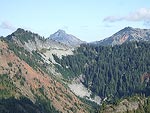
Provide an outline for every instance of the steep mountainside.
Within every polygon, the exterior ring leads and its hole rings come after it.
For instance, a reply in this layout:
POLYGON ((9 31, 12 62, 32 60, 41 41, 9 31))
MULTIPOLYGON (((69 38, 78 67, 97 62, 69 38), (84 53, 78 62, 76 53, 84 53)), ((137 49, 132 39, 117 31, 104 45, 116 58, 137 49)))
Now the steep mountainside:
POLYGON ((49 39, 44 39, 44 37, 42 37, 35 33, 33 33, 29 31, 19 28, 18 28, 15 32, 10 35, 9 35, 5 38, 8 39, 8 40, 13 42, 18 45, 20 46, 18 47, 22 47, 31 53, 33 52, 31 51, 38 51, 42 56, 47 63, 51 63, 49 62, 55 63, 53 56, 53 54, 58 55, 60 57, 72 54, 74 53, 72 52, 73 48, 71 48, 63 44, 53 40, 49 39))
POLYGON ((50 35, 49 39, 51 39, 55 41, 59 42, 71 47, 75 47, 80 45, 81 44, 86 42, 82 41, 74 36, 66 33, 64 30, 58 30, 58 31, 51 35, 50 35))
POLYGON ((149 113, 150 111, 150 97, 147 98, 143 96, 137 95, 135 96, 129 97, 117 100, 116 102, 112 104, 108 104, 104 103, 103 104, 100 109, 100 113, 149 113))
MULTIPOLYGON (((31 53, 22 47, 8 40, 6 42, 5 39, 0 39, 0 91, 0 99, 9 99, 9 98, 13 97, 21 101, 22 102, 21 98, 24 97, 29 98, 30 102, 25 99, 25 106, 29 102, 34 107, 30 107, 32 112, 32 108, 38 113, 39 109, 41 109, 45 110, 44 113, 49 112, 55 111, 56 113, 56 110, 63 112, 87 112, 88 109, 85 107, 88 105, 83 104, 69 89, 65 87, 55 78, 45 69, 44 62, 39 56, 37 52, 31 53), (31 101, 36 105, 33 105, 30 101, 31 101)), ((0 103, 6 104, 4 100, 0 100, 0 103)), ((3 110, 7 110, 4 105, 3 110)), ((16 101, 11 99, 8 101, 16 101)), ((16 105, 12 106, 12 108, 16 105)), ((7 100, 5 101, 8 102, 7 100)), ((17 100, 16 103, 17 105, 17 100)))
POLYGON ((113 45, 111 46, 115 45, 119 45, 125 43, 123 42, 136 41, 150 41, 150 29, 143 29, 128 27, 127 27, 123 29, 113 35, 112 36, 100 41, 96 42, 93 42, 100 45, 113 45))
POLYGON ((60 70, 62 74, 66 76, 67 74, 65 73, 69 73, 68 76, 71 77, 70 75, 75 76, 84 75, 84 78, 83 83, 85 86, 93 91, 93 93, 98 94, 101 98, 105 98, 106 97, 112 99, 128 96, 138 93, 148 95, 150 95, 150 71, 149 73, 150 67, 150 51, 149 53, 150 47, 150 43, 148 42, 129 42, 118 46, 118 45, 111 47, 110 45, 109 47, 92 45, 82 45, 78 50, 74 52, 74 55, 67 56, 62 58, 62 59, 55 58, 58 63, 62 65, 61 66, 57 65, 58 69, 60 70))
POLYGON ((140 109, 140 112, 145 113, 141 110, 149 111, 149 101, 147 96, 150 96, 150 53, 149 30, 144 30, 127 27, 107 39, 103 41, 97 42, 99 44, 81 44, 80 46, 76 47, 79 44, 78 39, 75 41, 67 34, 64 31, 60 30, 52 35, 54 39, 49 38, 45 39, 37 34, 25 30, 20 28, 10 35, 6 37, 0 37, 0 113, 8 113, 11 111, 27 113, 27 112, 46 113, 56 113, 60 112, 67 113, 76 113, 96 112, 98 105, 88 100, 91 100, 103 105, 100 108, 100 112, 108 113, 111 112, 133 112, 140 109), (127 98, 134 95, 141 95, 135 100, 131 101, 127 98), (64 41, 71 41, 71 42, 62 43, 64 41), (113 45, 111 46, 101 46, 103 45, 113 45), (139 98, 144 95, 144 99, 139 98), (75 43, 77 40, 78 44, 75 43))
POLYGON ((31 51, 34 50, 38 50, 36 49, 40 50, 44 48, 49 49, 67 49, 69 48, 65 45, 61 43, 59 43, 53 40, 48 39, 44 39, 44 37, 42 37, 35 33, 33 33, 29 31, 19 28, 15 31, 15 32, 10 35, 7 36, 7 37, 8 40, 12 40, 16 42, 19 46, 23 46, 26 49, 31 51))
POLYGON ((25 97, 21 97, 18 99, 16 99, 12 97, 7 99, 2 98, 4 99, 0 99, 0 113, 60 113, 60 112, 55 110, 55 109, 51 104, 50 102, 44 103, 46 102, 42 101, 41 100, 35 103, 32 102, 32 101, 25 97))

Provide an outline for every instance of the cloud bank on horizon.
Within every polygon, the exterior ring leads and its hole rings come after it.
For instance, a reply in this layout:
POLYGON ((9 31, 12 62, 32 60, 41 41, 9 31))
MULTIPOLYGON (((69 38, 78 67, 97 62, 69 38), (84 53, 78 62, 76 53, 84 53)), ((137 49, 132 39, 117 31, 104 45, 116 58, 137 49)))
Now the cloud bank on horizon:
POLYGON ((3 21, 0 25, 1 30, 2 29, 6 29, 12 31, 13 31, 17 28, 13 27, 15 26, 10 23, 11 22, 6 21, 3 21))
POLYGON ((137 10, 137 11, 129 13, 128 15, 122 16, 117 15, 119 16, 115 15, 117 16, 112 15, 114 16, 109 16, 105 17, 103 21, 106 22, 111 22, 124 21, 124 20, 127 21, 143 21, 147 23, 149 23, 150 21, 150 8, 141 8, 137 10))

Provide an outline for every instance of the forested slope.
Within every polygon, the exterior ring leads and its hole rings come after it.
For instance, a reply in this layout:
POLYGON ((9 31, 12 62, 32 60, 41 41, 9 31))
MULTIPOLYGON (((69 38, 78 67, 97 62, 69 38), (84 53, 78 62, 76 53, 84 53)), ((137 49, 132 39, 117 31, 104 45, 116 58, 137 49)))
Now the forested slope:
POLYGON ((71 55, 60 59, 55 56, 55 60, 62 66, 57 65, 58 68, 65 76, 66 77, 70 78, 72 76, 77 76, 81 74, 85 75, 84 80, 84 85, 89 88, 95 93, 102 97, 119 97, 128 96, 137 93, 142 93, 148 95, 150 94, 150 80, 149 82, 150 74, 149 75, 150 67, 150 43, 148 42, 129 42, 118 46, 118 45, 111 47, 112 46, 103 47, 105 46, 87 45, 83 45, 75 51, 75 55, 71 55))

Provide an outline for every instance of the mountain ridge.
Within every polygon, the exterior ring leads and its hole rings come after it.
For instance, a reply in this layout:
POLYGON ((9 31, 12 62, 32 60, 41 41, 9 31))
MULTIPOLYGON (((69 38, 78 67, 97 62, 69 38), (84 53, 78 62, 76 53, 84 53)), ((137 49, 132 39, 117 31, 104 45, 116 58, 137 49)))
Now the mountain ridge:
POLYGON ((83 43, 84 43, 86 42, 82 41, 76 37, 70 34, 68 34, 63 30, 59 29, 58 31, 53 34, 52 34, 47 38, 50 39, 55 40, 55 41, 68 45, 66 46, 74 47, 78 46, 83 43))
MULTIPOLYGON (((5 99, 13 97, 17 99, 21 97, 27 97, 31 101, 34 103, 38 102, 41 99, 45 104, 46 105, 50 103, 55 107, 55 109, 61 112, 67 112, 65 111, 72 112, 76 111, 79 112, 88 112, 84 109, 84 105, 86 108, 86 104, 82 103, 72 92, 59 81, 53 75, 55 73, 51 73, 47 72, 46 65, 50 65, 51 67, 51 64, 46 64, 40 56, 36 51, 32 51, 32 53, 29 52, 22 47, 13 42, 8 42, 4 39, 0 39, 0 82, 0 88, 1 90, 0 94, 0 98, 5 98, 5 99), (75 105, 76 102, 76 107, 75 105)), ((44 104, 40 102, 39 104, 44 104)))
MULTIPOLYGON (((92 108, 86 104, 81 102, 79 98, 69 88, 68 85, 77 76, 77 84, 81 82, 87 89, 92 92, 89 97, 83 96, 86 98, 92 98, 96 97, 96 95, 100 96, 100 101, 102 98, 102 103, 105 99, 111 102, 114 96, 120 98, 126 96, 130 96, 131 93, 135 94, 137 93, 141 93, 149 95, 149 82, 150 84, 149 75, 149 47, 150 49, 149 43, 143 42, 149 40, 149 30, 142 29, 135 29, 130 27, 126 27, 113 35, 110 39, 114 39, 108 43, 114 47, 108 46, 108 47, 96 45, 84 44, 79 46, 73 49, 65 44, 49 39, 45 39, 39 35, 26 30, 20 28, 10 35, 4 38, 2 36, 0 39, 0 76, 2 80, 2 83, 0 83, 0 88, 4 92, 0 93, 0 97, 5 97, 15 96, 15 98, 20 98, 20 95, 29 98, 32 102, 36 102, 36 100, 43 98, 45 102, 50 101, 56 110, 64 112, 89 112, 87 111, 92 108), (79 75, 84 75, 79 79, 78 79, 79 75), (119 43, 113 43, 114 40, 119 43), (142 40, 143 37, 146 40, 142 40), (138 39, 139 41, 135 40, 133 39, 138 39), (89 109, 86 110, 87 106, 89 109), (127 38, 123 38, 127 36, 127 38)), ((60 31, 55 34, 58 35, 66 34, 65 31, 58 30, 60 31)), ((80 91, 78 88, 76 90, 80 91)))
POLYGON ((95 44, 107 46, 108 45, 114 46, 115 45, 120 45, 126 42, 133 41, 150 41, 150 29, 146 29, 134 28, 130 27, 126 27, 122 29, 117 32, 111 36, 102 40, 94 42, 92 43, 95 44))
POLYGON ((48 39, 41 36, 36 33, 30 32, 32 31, 25 30, 21 28, 18 28, 17 30, 10 35, 9 34, 6 38, 9 40, 13 40, 21 44, 22 45, 26 45, 27 43, 31 43, 28 45, 34 45, 34 48, 30 47, 28 47, 33 49, 31 51, 36 49, 47 48, 57 48, 55 47, 64 48, 68 48, 67 46, 61 43, 59 43, 53 40, 48 40, 48 39), (19 41, 21 42, 18 42, 19 41))
MULTIPOLYGON (((21 42, 22 41, 28 42, 28 40, 33 40, 34 42, 36 38, 37 41, 37 39, 44 43, 48 43, 46 44, 40 44, 47 48, 49 43, 50 44, 55 43, 53 46, 59 44, 67 47, 77 47, 82 44, 85 44, 86 42, 81 40, 74 36, 70 34, 67 34, 64 30, 60 29, 54 33, 52 34, 47 38, 45 38, 41 36, 36 33, 32 33, 31 31, 25 30, 21 28, 18 28, 17 30, 10 35, 7 36, 8 39, 12 39, 18 34, 22 35, 26 33, 32 34, 33 35, 29 38, 21 38, 21 42)), ((89 42, 91 44, 95 44, 107 46, 108 45, 112 45, 112 46, 116 45, 120 45, 124 43, 124 42, 133 41, 149 41, 150 39, 150 29, 144 29, 129 27, 130 26, 126 27, 113 34, 113 35, 109 37, 99 41, 89 42)))

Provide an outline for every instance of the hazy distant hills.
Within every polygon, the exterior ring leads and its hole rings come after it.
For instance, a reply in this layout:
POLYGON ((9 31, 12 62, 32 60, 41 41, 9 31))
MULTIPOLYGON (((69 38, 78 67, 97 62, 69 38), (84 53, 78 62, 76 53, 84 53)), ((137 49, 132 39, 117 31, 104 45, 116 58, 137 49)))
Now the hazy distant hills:
POLYGON ((64 30, 60 30, 60 28, 58 31, 51 35, 50 35, 49 39, 59 42, 71 47, 79 46, 81 44, 86 42, 82 41, 76 37, 70 34, 67 34, 64 30))
POLYGON ((110 45, 114 46, 112 45, 119 45, 125 43, 123 42, 136 41, 149 41, 150 39, 150 29, 142 29, 129 27, 125 27, 125 28, 119 31, 113 35, 105 39, 100 41, 95 42, 93 43, 103 45, 105 46, 110 45))

